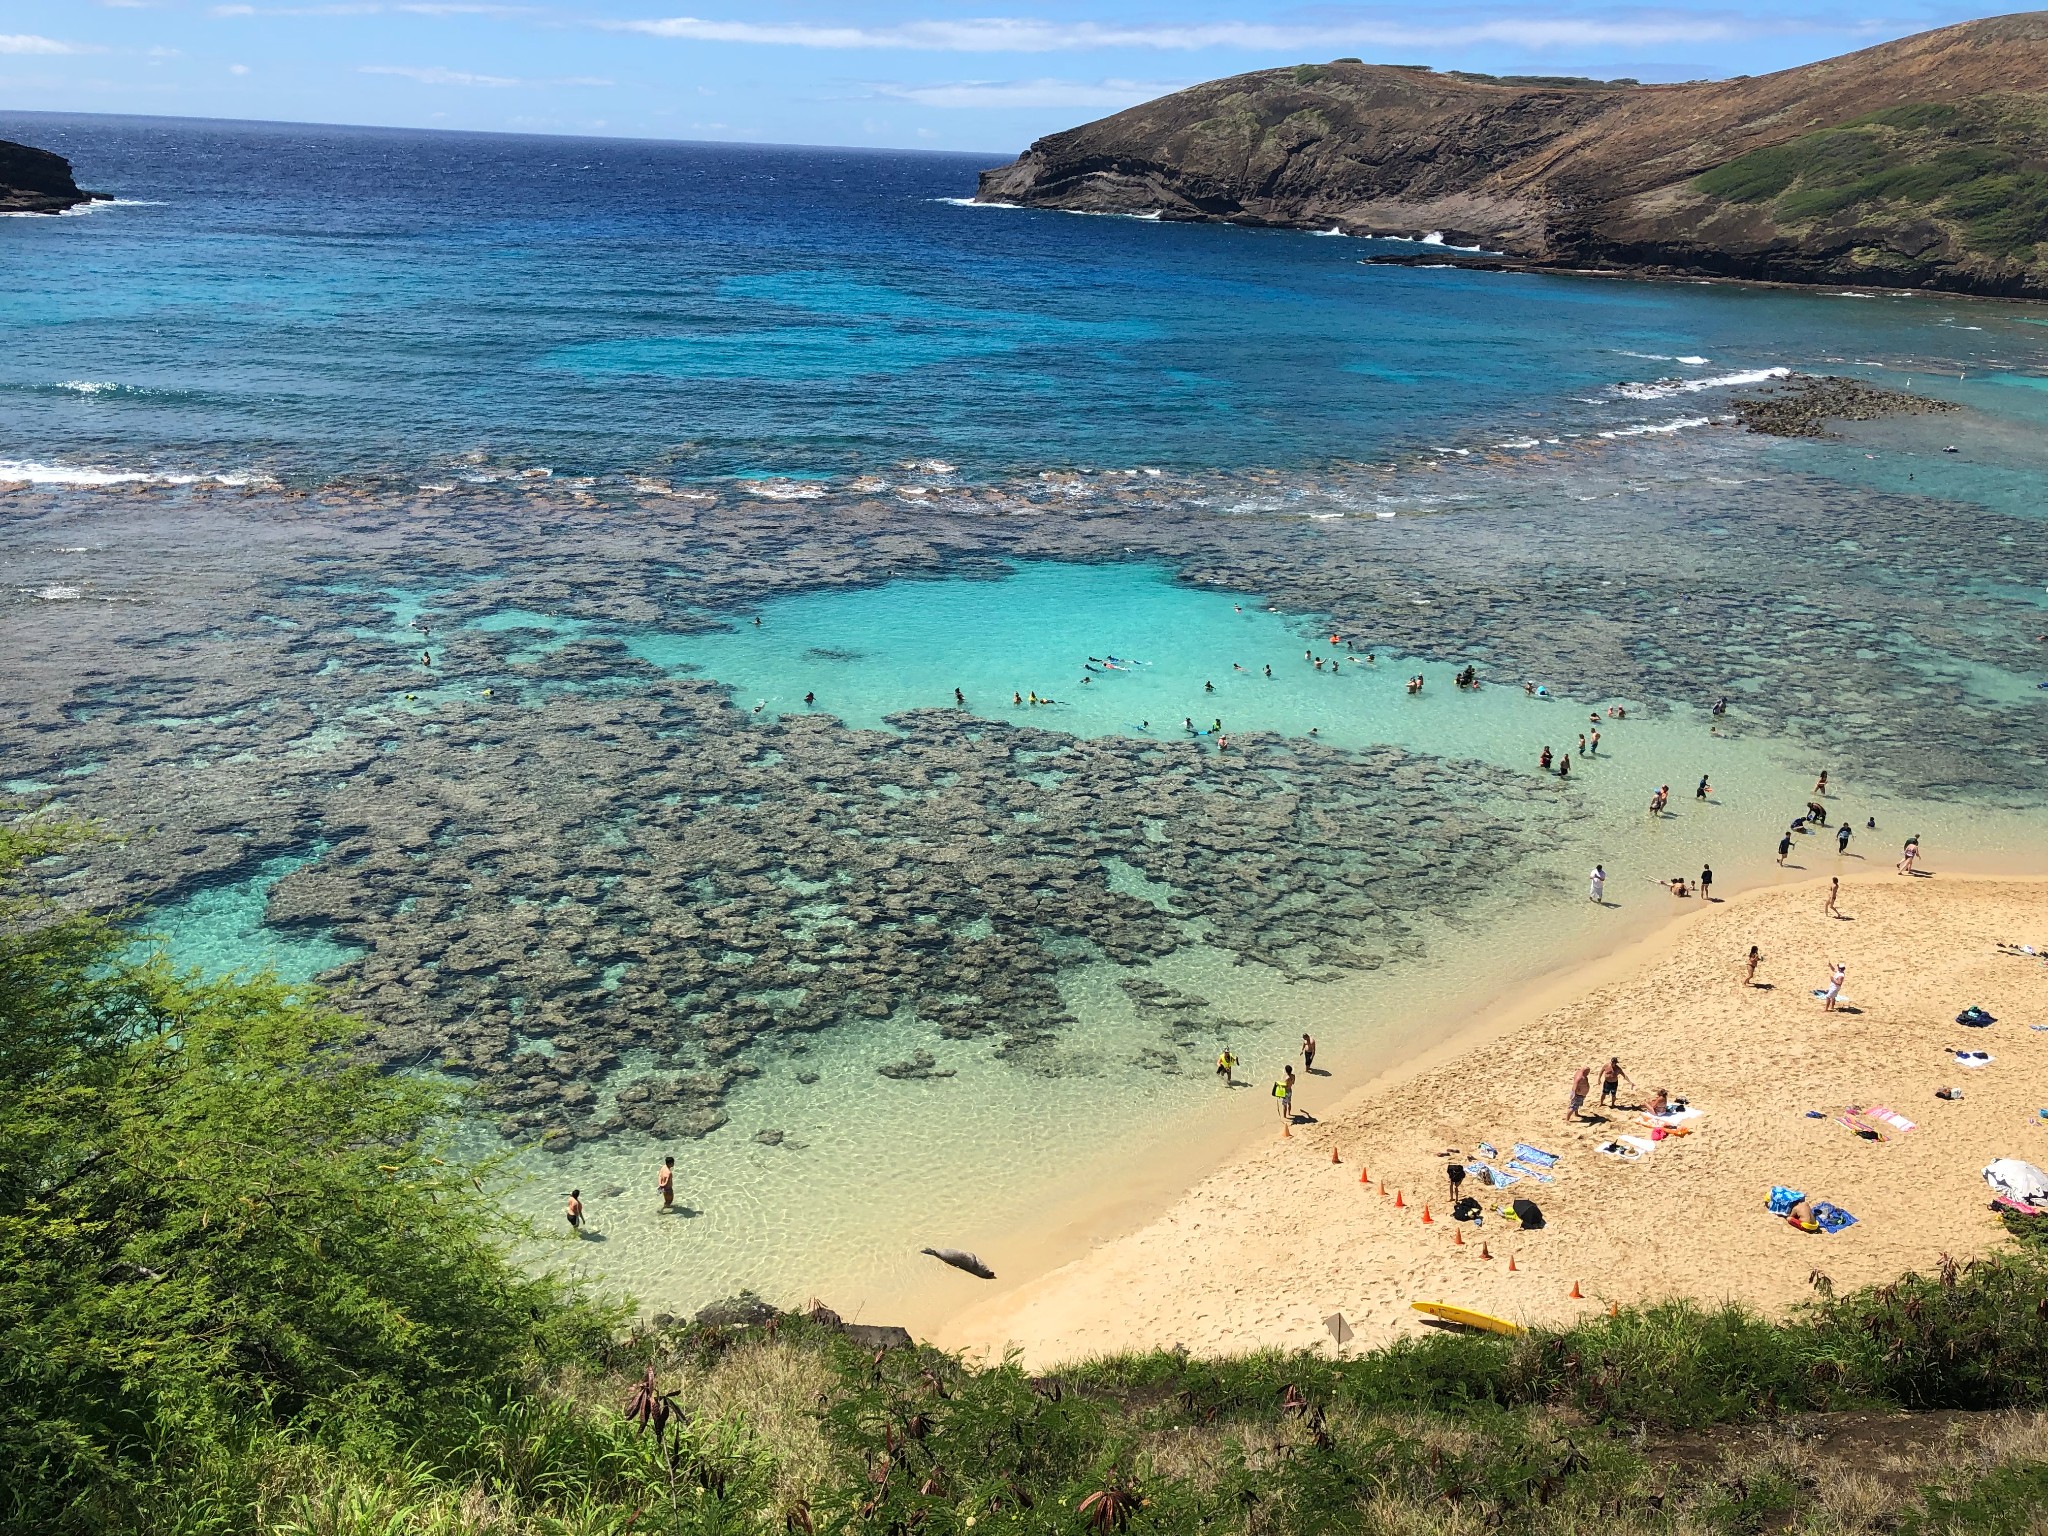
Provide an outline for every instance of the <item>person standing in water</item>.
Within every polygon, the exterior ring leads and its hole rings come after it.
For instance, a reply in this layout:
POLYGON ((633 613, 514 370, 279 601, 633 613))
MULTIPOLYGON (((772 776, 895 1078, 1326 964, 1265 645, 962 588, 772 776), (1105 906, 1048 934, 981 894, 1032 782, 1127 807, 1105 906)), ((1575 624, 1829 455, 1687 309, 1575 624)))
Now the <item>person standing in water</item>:
POLYGON ((1851 839, 1851 828, 1846 818, 1839 827, 1836 836, 1838 848, 1838 855, 1845 855, 1851 839))
POLYGON ((1276 1083, 1273 1091, 1279 1103, 1279 1112, 1283 1127, 1282 1137, 1291 1138, 1292 1110, 1292 1101, 1296 1078, 1291 1063, 1285 1067, 1285 1076, 1282 1082, 1276 1083))
POLYGON ((673 1205, 674 1157, 666 1156, 657 1174, 657 1185, 663 1209, 670 1209, 673 1205))
POLYGON ((1791 834, 1788 832, 1781 835, 1781 839, 1777 849, 1777 856, 1776 861, 1779 866, 1784 866, 1792 845, 1791 834))
POLYGON ((1225 1081, 1227 1087, 1234 1086, 1234 1069, 1238 1059, 1226 1048, 1219 1053, 1216 1065, 1216 1075, 1225 1081))
POLYGON ((1589 879, 1589 898, 1596 903, 1604 905, 1604 887, 1606 878, 1603 865, 1596 864, 1591 872, 1589 879))
POLYGON ((1705 801, 1711 793, 1711 787, 1708 775, 1703 774, 1696 789, 1695 797, 1697 801, 1705 801))
POLYGON ((580 1197, 580 1189, 572 1189, 565 1210, 565 1218, 576 1236, 581 1237, 584 1219, 583 1207, 580 1197))
POLYGON ((1713 872, 1710 865, 1703 865, 1699 880, 1699 894, 1703 903, 1711 900, 1710 892, 1713 881, 1713 872))
POLYGON ((1313 1063, 1317 1049, 1317 1042, 1311 1034, 1304 1033, 1302 1037, 1302 1054, 1305 1074, 1313 1071, 1313 1063))

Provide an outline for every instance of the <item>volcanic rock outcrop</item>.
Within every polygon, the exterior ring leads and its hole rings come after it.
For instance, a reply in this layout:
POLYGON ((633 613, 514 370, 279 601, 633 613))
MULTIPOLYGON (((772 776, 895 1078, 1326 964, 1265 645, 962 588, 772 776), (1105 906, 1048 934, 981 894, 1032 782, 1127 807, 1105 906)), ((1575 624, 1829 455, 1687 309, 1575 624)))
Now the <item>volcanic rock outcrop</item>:
POLYGON ((2048 11, 1968 22, 1768 76, 1672 85, 1539 77, 1494 77, 1346 60, 1250 73, 1194 87, 1038 141, 1014 163, 981 175, 981 201, 1414 238, 1437 233, 1446 245, 1483 246, 1526 266, 1914 287, 2011 296, 2048 296, 2048 11))
POLYGON ((95 195, 81 190, 74 181, 70 161, 56 153, 0 139, 0 212, 58 213, 92 200, 95 195))

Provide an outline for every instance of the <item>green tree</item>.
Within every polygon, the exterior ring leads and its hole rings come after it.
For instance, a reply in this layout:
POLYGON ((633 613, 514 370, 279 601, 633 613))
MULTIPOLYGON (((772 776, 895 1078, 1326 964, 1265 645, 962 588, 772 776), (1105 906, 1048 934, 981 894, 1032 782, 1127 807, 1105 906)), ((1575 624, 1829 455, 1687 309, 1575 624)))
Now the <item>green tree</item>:
POLYGON ((371 1070, 347 1049, 360 1026, 268 976, 212 980, 127 956, 133 936, 113 919, 68 911, 34 892, 31 865, 73 849, 90 834, 76 824, 0 823, 0 1523, 108 1529, 126 1501, 226 1442, 275 1429, 342 1442, 420 1434, 438 1411, 520 1379, 541 1355, 600 1318, 566 1302, 559 1285, 526 1275, 505 1257, 506 1220, 477 1177, 446 1154, 455 1095, 441 1082, 371 1070))

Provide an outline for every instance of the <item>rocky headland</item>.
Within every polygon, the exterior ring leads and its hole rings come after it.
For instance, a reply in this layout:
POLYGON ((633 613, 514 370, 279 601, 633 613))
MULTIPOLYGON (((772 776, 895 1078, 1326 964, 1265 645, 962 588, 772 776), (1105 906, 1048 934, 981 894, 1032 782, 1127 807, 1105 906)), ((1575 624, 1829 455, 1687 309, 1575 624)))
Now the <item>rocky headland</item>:
POLYGON ((56 214, 93 200, 100 195, 81 190, 75 182, 70 162, 59 154, 10 141, 0 140, 0 213, 35 213, 56 214))
POLYGON ((1341 59, 1214 80, 1035 142, 1015 163, 982 174, 980 201, 1406 238, 1484 249, 1521 267, 1923 288, 1998 296, 2048 297, 2048 11, 1971 21, 1768 76, 1670 85, 1548 77, 1496 77, 1341 59))

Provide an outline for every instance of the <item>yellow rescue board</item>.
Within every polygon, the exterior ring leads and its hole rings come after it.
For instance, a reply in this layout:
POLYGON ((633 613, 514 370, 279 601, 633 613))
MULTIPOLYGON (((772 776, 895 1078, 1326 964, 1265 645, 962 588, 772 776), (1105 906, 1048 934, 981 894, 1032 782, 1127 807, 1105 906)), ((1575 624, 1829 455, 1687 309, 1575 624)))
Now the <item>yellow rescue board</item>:
POLYGON ((1410 1304, 1414 1309, 1447 1323, 1512 1336, 1525 1332, 1522 1327, 1504 1319, 1478 1311, 1444 1303, 1416 1301, 1410 1304))

